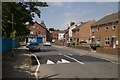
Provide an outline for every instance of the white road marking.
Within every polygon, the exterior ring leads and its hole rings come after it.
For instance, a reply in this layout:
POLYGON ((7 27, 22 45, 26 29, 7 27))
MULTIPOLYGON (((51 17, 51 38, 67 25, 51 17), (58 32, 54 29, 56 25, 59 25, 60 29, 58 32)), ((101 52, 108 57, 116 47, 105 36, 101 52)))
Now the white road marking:
POLYGON ((38 80, 38 74, 37 74, 39 70, 40 66, 40 63, 36 55, 34 54, 30 54, 32 55, 36 58, 38 65, 36 71, 35 69, 35 74, 36 80, 38 80))
POLYGON ((64 59, 60 59, 62 60, 62 63, 69 63, 71 62, 64 59))
POLYGON ((53 61, 49 60, 48 59, 46 64, 55 64, 53 61))
POLYGON ((59 53, 59 55, 62 55, 62 53, 59 53))
POLYGON ((57 64, 62 63, 69 63, 71 62, 64 59, 61 59, 61 61, 57 61, 57 64))
POLYGON ((57 64, 62 63, 61 61, 57 61, 57 64))
POLYGON ((81 62, 74 58, 67 55, 62 55, 73 60, 81 64, 85 64, 82 62, 81 62))
POLYGON ((71 55, 72 56, 74 54, 68 54, 66 55, 71 55))

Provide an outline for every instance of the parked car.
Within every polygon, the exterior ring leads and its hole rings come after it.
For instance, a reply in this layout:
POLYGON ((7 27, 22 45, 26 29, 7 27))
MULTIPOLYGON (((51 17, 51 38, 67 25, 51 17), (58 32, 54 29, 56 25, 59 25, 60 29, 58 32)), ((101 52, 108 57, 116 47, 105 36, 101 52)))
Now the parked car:
POLYGON ((51 43, 49 41, 45 41, 47 42, 43 43, 43 45, 47 46, 51 46, 51 43))
POLYGON ((41 48, 37 42, 32 42, 28 45, 29 51, 41 51, 41 48))

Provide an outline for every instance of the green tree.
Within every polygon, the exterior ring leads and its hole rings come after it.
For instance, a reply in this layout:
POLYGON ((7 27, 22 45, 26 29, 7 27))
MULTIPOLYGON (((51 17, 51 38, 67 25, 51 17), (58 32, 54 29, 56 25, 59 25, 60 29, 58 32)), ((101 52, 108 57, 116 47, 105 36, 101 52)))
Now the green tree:
POLYGON ((14 38, 12 37, 19 39, 23 38, 30 33, 29 32, 29 31, 26 27, 26 22, 29 22, 27 23, 31 24, 33 23, 33 19, 35 16, 36 13, 40 19, 40 15, 41 11, 37 8, 42 7, 46 7, 48 6, 46 2, 3 2, 2 5, 2 35, 3 37, 14 38))
POLYGON ((49 31, 55 31, 55 29, 53 28, 49 28, 49 31))

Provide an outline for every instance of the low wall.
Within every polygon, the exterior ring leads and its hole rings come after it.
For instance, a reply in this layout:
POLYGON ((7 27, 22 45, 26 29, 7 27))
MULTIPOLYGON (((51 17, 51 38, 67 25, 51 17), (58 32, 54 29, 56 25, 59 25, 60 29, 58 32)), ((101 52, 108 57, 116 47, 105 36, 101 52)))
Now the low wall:
POLYGON ((70 45, 69 47, 80 49, 84 50, 91 51, 91 48, 88 46, 80 46, 70 45))
POLYGON ((15 48, 20 46, 19 41, 20 40, 14 40, 7 38, 2 38, 2 54, 12 50, 12 48, 15 48))
POLYGON ((101 48, 97 48, 97 50, 96 51, 100 53, 109 54, 115 55, 120 55, 120 51, 119 54, 118 53, 118 52, 120 49, 116 48, 116 49, 109 48, 111 49, 101 48))

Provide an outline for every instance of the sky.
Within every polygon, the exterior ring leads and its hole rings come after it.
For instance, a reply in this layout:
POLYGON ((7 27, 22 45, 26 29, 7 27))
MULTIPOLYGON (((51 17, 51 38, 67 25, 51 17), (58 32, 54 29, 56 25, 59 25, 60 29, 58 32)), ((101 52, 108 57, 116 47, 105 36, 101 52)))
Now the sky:
POLYGON ((67 28, 72 20, 73 21, 76 23, 83 22, 91 20, 93 20, 93 19, 97 21, 98 20, 109 14, 116 12, 118 12, 118 2, 47 2, 49 6, 47 7, 39 7, 39 8, 41 11, 41 18, 38 18, 36 14, 34 20, 34 21, 38 21, 36 22, 41 23, 41 21, 44 21, 45 25, 46 23, 47 28, 52 28, 59 29, 64 30, 62 29, 67 29, 67 28))

